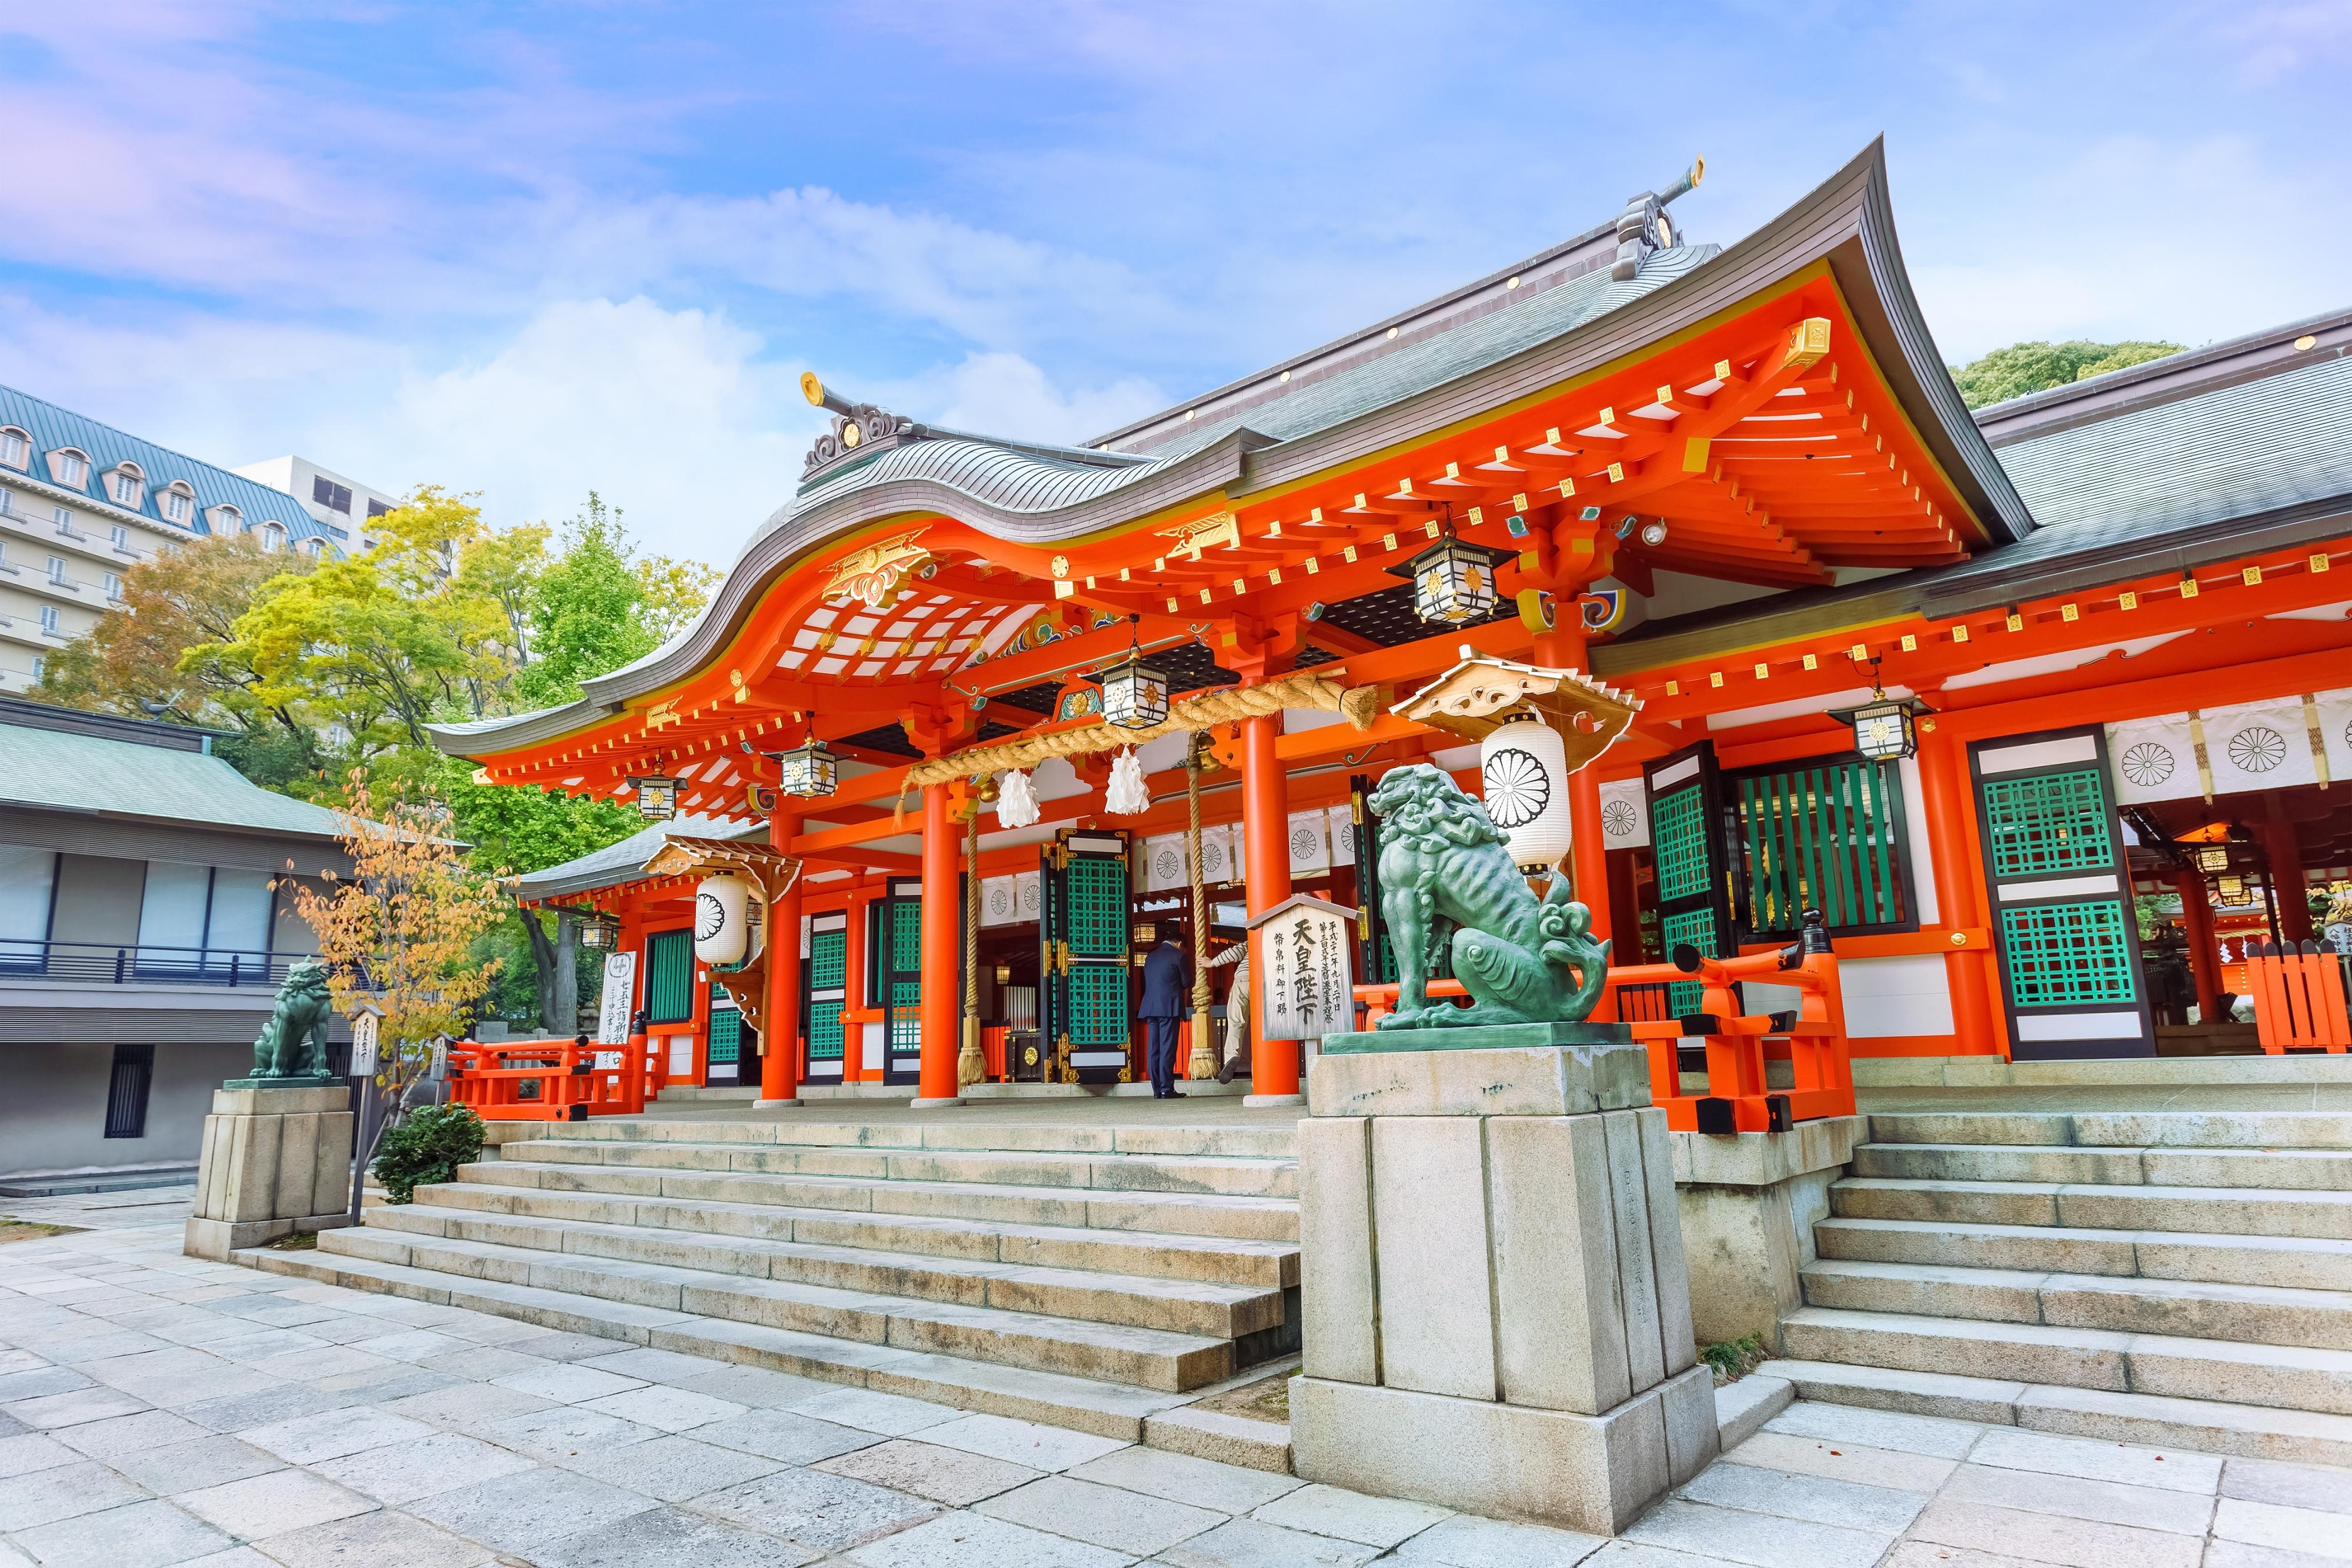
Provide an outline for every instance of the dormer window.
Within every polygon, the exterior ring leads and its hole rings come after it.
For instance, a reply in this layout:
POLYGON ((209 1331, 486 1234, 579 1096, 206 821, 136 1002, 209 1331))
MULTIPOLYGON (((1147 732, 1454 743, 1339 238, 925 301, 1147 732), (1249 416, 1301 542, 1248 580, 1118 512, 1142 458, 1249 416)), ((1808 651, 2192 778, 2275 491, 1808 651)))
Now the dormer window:
POLYGON ((49 455, 53 478, 58 484, 79 490, 86 486, 91 465, 87 455, 75 449, 66 448, 57 450, 49 455))
POLYGON ((244 530, 244 521, 240 510, 233 505, 223 504, 212 509, 211 519, 214 528, 220 532, 234 534, 244 530))
POLYGON ((162 514, 166 521, 184 526, 191 520, 194 509, 193 495, 184 486, 184 482, 177 482, 162 493, 158 498, 162 514))
POLYGON ((134 464, 123 463, 106 476, 106 487, 110 499, 117 505, 129 509, 138 509, 142 505, 144 483, 143 474, 134 464))
POLYGON ((264 549, 274 552, 284 549, 287 541, 287 529, 279 523, 272 521, 263 525, 261 531, 261 545, 264 549))
POLYGON ((30 451, 30 439, 27 433, 16 427, 0 427, 0 464, 21 471, 26 467, 30 451))
POLYGON ((301 547, 305 553, 315 559, 322 556, 325 543, 324 538, 313 537, 302 542, 301 547))

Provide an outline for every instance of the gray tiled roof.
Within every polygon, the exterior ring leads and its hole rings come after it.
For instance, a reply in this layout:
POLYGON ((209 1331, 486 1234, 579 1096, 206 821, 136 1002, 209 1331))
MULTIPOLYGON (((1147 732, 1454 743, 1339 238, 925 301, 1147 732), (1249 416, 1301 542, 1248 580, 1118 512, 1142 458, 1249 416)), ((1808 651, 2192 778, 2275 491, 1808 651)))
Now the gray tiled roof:
POLYGON ((189 826, 280 832, 319 839, 334 837, 338 822, 333 811, 257 787, 220 758, 197 752, 20 725, 0 724, 0 805, 163 820, 189 826))
MULTIPOLYGON (((2252 514, 2352 490, 2352 360, 2337 358, 2019 441, 1996 452, 2055 550, 2067 549, 2066 530, 2084 526, 2158 531, 2252 514)), ((1997 554, 2014 559, 2046 541, 2031 538, 1997 554)))
POLYGON ((766 823, 745 824, 717 818, 691 814, 651 824, 618 842, 568 862, 521 876, 514 883, 518 898, 543 899, 583 893, 636 880, 647 862, 671 837, 696 837, 725 840, 764 835, 766 823))

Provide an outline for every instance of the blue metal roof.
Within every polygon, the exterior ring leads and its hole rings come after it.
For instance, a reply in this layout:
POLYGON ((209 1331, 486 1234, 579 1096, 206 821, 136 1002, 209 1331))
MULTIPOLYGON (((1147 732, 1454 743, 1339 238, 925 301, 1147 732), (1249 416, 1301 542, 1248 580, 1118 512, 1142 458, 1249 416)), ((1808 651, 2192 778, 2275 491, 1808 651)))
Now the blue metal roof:
MULTIPOLYGON (((292 543, 320 537, 339 549, 346 543, 345 531, 317 521, 296 497, 229 471, 161 446, 22 392, 0 384, 0 426, 16 425, 30 434, 32 448, 28 477, 55 486, 45 455, 60 448, 72 447, 89 455, 91 466, 79 491, 88 504, 104 513, 135 515, 154 528, 200 535, 209 534, 208 509, 225 504, 236 507, 249 528, 273 521, 284 526, 292 543), (102 476, 128 459, 146 476, 138 508, 120 507, 103 486, 102 476), (195 512, 189 524, 166 522, 159 508, 158 495, 174 480, 184 480, 194 492, 195 512)), ((0 483, 12 471, 0 467, 0 483)))

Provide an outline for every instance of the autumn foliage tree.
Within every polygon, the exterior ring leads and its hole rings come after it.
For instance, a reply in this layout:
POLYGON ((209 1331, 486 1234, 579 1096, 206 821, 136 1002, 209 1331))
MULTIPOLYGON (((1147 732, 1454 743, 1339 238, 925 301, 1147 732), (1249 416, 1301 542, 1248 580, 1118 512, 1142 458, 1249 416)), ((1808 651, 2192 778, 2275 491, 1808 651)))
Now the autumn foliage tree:
POLYGON ((471 1009, 488 992, 499 966, 477 956, 477 940, 510 915, 511 903, 497 879, 468 863, 466 846, 454 840, 448 809, 427 796, 373 790, 365 769, 352 769, 346 781, 337 835, 353 862, 351 875, 331 880, 323 891, 297 884, 295 909, 317 936, 320 956, 331 967, 334 1003, 348 1013, 362 998, 382 1009, 378 1087, 394 1100, 426 1069, 436 1036, 462 1033, 471 1009))

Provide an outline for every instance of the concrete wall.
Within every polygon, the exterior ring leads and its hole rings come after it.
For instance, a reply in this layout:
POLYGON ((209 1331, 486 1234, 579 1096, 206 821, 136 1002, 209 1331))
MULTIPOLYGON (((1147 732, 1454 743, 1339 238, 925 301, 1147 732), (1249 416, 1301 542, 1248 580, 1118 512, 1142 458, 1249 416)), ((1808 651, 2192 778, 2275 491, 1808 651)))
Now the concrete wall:
POLYGON ((184 1044, 158 1046, 144 1137, 110 1139, 103 1136, 113 1048, 104 1043, 0 1045, 0 1069, 9 1091, 0 1097, 0 1173, 194 1161, 212 1092, 227 1078, 244 1075, 252 1062, 249 1044, 184 1044))

